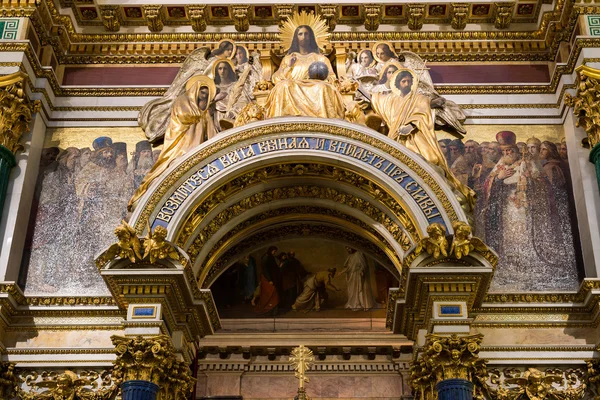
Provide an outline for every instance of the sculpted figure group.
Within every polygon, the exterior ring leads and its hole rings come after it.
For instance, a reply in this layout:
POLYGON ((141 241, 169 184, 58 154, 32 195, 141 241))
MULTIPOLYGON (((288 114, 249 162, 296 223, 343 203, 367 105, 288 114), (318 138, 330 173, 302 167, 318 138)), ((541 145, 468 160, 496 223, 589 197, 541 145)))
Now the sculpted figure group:
POLYGON ((169 89, 162 98, 150 102, 140 111, 139 122, 151 143, 164 138, 164 147, 155 165, 147 175, 129 203, 130 210, 156 178, 165 171, 173 161, 194 147, 228 129, 256 119, 296 116, 342 119, 367 126, 387 135, 421 156, 443 174, 469 207, 474 208, 474 192, 456 178, 449 167, 435 135, 436 126, 462 134, 466 133, 462 125, 465 116, 456 104, 441 97, 435 90, 424 61, 413 52, 394 53, 391 43, 379 42, 358 52, 358 57, 353 53, 348 54, 345 75, 337 76, 328 55, 322 52, 329 35, 325 22, 316 16, 304 13, 291 16, 281 27, 281 40, 285 53, 268 83, 264 78, 261 63, 272 61, 263 59, 257 54, 250 55, 246 48, 229 40, 222 40, 212 52, 206 48, 198 49, 189 56, 169 89), (267 88, 271 89, 264 98, 258 96, 267 88))

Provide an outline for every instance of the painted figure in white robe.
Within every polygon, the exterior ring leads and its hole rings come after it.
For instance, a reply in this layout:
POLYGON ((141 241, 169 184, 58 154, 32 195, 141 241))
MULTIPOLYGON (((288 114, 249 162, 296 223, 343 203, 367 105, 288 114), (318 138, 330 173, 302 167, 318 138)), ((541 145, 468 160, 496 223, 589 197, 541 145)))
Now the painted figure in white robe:
POLYGON ((371 309, 374 303, 370 284, 368 264, 364 254, 350 247, 345 247, 349 254, 344 266, 339 275, 346 274, 348 298, 345 308, 356 310, 364 309, 365 311, 371 309))

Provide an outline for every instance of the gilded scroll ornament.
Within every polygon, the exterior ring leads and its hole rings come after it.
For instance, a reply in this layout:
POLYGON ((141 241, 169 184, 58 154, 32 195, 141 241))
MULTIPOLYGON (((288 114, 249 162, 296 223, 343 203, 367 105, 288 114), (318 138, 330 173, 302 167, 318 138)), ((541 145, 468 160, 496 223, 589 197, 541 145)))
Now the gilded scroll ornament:
POLYGON ((204 32, 207 27, 207 22, 206 5, 195 5, 191 6, 186 6, 187 14, 190 20, 192 28, 195 32, 204 32))
POLYGON ((144 5, 143 7, 147 22, 148 29, 152 32, 159 32, 163 30, 164 25, 162 9, 162 5, 144 5))
POLYGON ((248 13, 250 6, 246 5, 236 5, 232 7, 232 13, 234 24, 235 29, 239 32, 246 32, 249 28, 250 25, 248 13))
POLYGON ((472 236, 472 227, 467 223, 462 221, 458 221, 453 223, 454 234, 450 250, 450 255, 454 255, 457 259, 461 259, 463 256, 467 256, 475 249, 482 252, 488 251, 489 249, 481 239, 472 236))
POLYGON ((117 358, 114 363, 113 378, 116 382, 120 383, 131 380, 142 380, 151 382, 161 387, 156 400, 186 400, 196 381, 192 376, 190 369, 185 362, 177 359, 175 349, 166 335, 161 335, 153 337, 145 337, 140 336, 133 338, 114 335, 110 338, 115 346, 117 358))
POLYGON ((473 382, 475 386, 473 398, 480 398, 483 383, 487 378, 486 360, 479 358, 479 353, 482 335, 476 335, 459 337, 454 334, 450 336, 442 336, 434 334, 429 334, 423 352, 419 358, 414 360, 410 368, 410 382, 416 398, 424 400, 433 400, 437 398, 437 393, 435 389, 436 384, 447 379, 461 379, 473 382))
POLYGON ((431 223, 427 229, 428 237, 422 239, 415 249, 415 254, 418 255, 424 250, 436 259, 442 255, 447 258, 448 254, 448 241, 446 238, 446 230, 444 226, 438 223, 431 223))
POLYGON ((376 31, 379 27, 381 21, 382 15, 382 6, 377 4, 366 4, 364 7, 365 18, 364 25, 366 30, 371 31, 376 31))
POLYGON ((452 3, 450 11, 451 19, 451 24, 454 29, 461 30, 465 29, 468 17, 469 7, 469 3, 452 3))
POLYGON ((100 13, 102 20, 104 26, 107 31, 111 32, 115 32, 119 31, 121 25, 121 21, 119 12, 120 8, 119 6, 109 5, 100 6, 100 13))
POLYGON ((420 30, 422 29, 425 17, 425 4, 408 4, 408 25, 409 29, 414 30, 420 30))
MULTIPOLYGON (((597 359, 586 360, 587 368, 587 373, 588 385, 595 395, 594 400, 600 400, 600 359, 596 358, 597 359)), ((596 351, 600 351, 600 345, 596 346, 596 351)))
POLYGON ((514 8, 514 3, 494 3, 494 15, 493 13, 494 20, 494 24, 497 29, 504 29, 508 28, 511 22, 514 8))
POLYGON ((24 147, 20 142, 22 135, 26 133, 30 130, 29 126, 32 119, 32 114, 39 111, 40 105, 39 101, 31 102, 26 95, 24 82, 27 77, 26 73, 20 72, 0 77, 0 144, 16 155, 17 152, 22 151, 24 147))
POLYGON ((25 390, 19 386, 16 388, 17 394, 17 398, 21 400, 106 400, 113 399, 117 393, 118 387, 112 379, 108 371, 104 371, 100 373, 95 371, 82 371, 79 373, 70 370, 66 370, 59 374, 53 371, 27 371, 19 376, 29 390, 25 390))
POLYGON ((577 92, 575 96, 571 96, 569 93, 565 94, 565 104, 573 108, 573 112, 576 118, 576 126, 583 127, 586 131, 590 148, 596 146, 600 141, 600 70, 583 65, 576 69, 577 73, 577 80, 576 82, 577 92))
POLYGON ((487 381, 485 390, 489 397, 494 400, 575 400, 582 399, 585 393, 586 385, 583 381, 584 371, 580 369, 571 369, 564 371, 560 369, 547 369, 543 372, 535 368, 528 368, 525 372, 515 368, 507 368, 501 372, 496 369, 489 371, 489 380, 487 381))

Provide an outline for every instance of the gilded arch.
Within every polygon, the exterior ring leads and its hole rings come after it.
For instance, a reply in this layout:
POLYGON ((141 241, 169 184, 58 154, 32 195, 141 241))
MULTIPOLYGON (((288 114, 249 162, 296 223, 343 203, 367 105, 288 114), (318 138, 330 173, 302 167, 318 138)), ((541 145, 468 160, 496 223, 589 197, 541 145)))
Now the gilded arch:
POLYGON ((153 184, 132 213, 131 223, 141 235, 147 226, 166 226, 169 231, 168 239, 178 244, 189 254, 201 286, 206 286, 223 268, 231 251, 252 248, 250 237, 269 236, 268 232, 288 229, 291 233, 303 224, 323 224, 342 235, 349 235, 374 245, 386 256, 397 272, 401 271, 404 257, 426 233, 427 226, 434 222, 442 223, 451 234, 453 221, 468 220, 459 201, 446 181, 435 169, 414 153, 367 128, 336 120, 306 119, 291 117, 258 122, 232 130, 204 144, 172 165, 162 179, 153 184))

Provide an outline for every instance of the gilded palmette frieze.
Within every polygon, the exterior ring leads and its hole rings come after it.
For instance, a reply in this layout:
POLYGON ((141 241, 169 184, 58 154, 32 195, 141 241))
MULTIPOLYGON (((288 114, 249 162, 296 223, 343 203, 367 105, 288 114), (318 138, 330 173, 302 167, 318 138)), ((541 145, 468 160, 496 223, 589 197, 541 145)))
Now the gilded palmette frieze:
POLYGON ((151 382, 161 387, 156 400, 179 399, 185 399, 193 389, 196 379, 192 377, 191 371, 186 363, 177 359, 175 349, 167 335, 146 338, 139 336, 134 338, 117 336, 111 336, 117 356, 112 376, 115 381, 120 384, 132 380, 142 380, 151 382))
POLYGON ((117 384, 113 381, 110 370, 97 371, 95 370, 65 370, 61 372, 54 370, 38 371, 40 370, 19 370, 17 381, 22 384, 16 386, 16 392, 18 400, 36 400, 40 399, 49 400, 108 400, 115 397, 119 389, 117 384))
POLYGON ((470 381, 475 385, 474 398, 482 398, 483 386, 487 378, 486 360, 479 358, 480 345, 483 335, 475 335, 458 337, 457 335, 445 336, 430 334, 422 351, 418 358, 414 359, 410 368, 410 383, 416 398, 424 400, 432 400, 437 398, 435 384, 448 379, 460 379, 470 381))
POLYGON ((16 73, 0 77, 0 144, 14 154, 20 151, 24 148, 20 142, 22 135, 29 132, 32 115, 40 110, 40 103, 30 101, 25 91, 25 80, 27 75, 20 71, 16 73))

